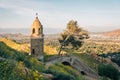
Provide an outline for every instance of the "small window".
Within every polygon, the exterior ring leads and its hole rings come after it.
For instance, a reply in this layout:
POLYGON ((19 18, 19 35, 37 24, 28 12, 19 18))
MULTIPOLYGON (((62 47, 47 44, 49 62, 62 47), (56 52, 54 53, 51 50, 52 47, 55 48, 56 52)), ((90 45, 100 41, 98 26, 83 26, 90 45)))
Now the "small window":
POLYGON ((38 29, 39 35, 41 33, 40 28, 38 29))
POLYGON ((34 35, 35 31, 35 28, 33 28, 32 32, 34 35))
POLYGON ((35 50, 33 48, 32 50, 32 54, 35 54, 35 50))

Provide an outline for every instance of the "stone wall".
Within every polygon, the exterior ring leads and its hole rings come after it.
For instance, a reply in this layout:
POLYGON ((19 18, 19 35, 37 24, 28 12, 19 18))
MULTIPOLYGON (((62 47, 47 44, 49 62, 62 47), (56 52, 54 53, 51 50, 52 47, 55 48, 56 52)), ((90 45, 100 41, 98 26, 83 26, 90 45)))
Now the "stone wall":
POLYGON ((44 49, 43 46, 44 42, 43 38, 31 38, 31 55, 35 56, 35 57, 39 58, 44 56, 43 49, 44 49))

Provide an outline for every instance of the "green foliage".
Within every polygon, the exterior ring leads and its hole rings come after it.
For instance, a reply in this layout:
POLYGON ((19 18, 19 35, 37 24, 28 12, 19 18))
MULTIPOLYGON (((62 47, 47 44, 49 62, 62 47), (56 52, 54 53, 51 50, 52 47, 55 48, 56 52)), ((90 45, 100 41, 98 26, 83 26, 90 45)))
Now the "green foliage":
POLYGON ((110 78, 104 77, 100 80, 112 80, 110 78))
POLYGON ((54 76, 54 80, 87 80, 82 76, 81 76, 79 72, 71 67, 69 66, 65 66, 60 63, 56 63, 55 65, 51 65, 47 71, 45 72, 48 73, 55 75, 54 76))
POLYGON ((111 54, 108 54, 106 55, 111 57, 111 61, 115 62, 116 64, 120 66, 120 52, 115 52, 111 54))
POLYGON ((86 31, 79 27, 79 24, 78 26, 77 21, 75 21, 71 20, 67 25, 67 26, 66 30, 62 33, 61 34, 61 39, 60 37, 59 41, 62 47, 63 46, 69 48, 66 46, 72 46, 73 49, 77 49, 82 46, 83 42, 83 39, 88 38, 88 34, 87 31, 86 31))
POLYGON ((45 78, 41 75, 43 74, 39 74, 39 72, 43 72, 45 69, 44 65, 39 61, 37 59, 30 56, 27 56, 25 53, 17 51, 13 49, 12 49, 5 44, 6 43, 0 42, 0 79, 3 80, 45 80, 45 78), (39 76, 36 76, 37 75, 39 76))
POLYGON ((36 70, 35 70, 31 73, 33 74, 33 78, 31 79, 36 80, 46 80, 44 79, 42 74, 38 74, 40 73, 36 70))
POLYGON ((104 54, 115 53, 120 52, 120 50, 119 52, 120 49, 119 49, 120 45, 119 43, 109 42, 97 41, 93 41, 87 40, 89 41, 84 42, 83 46, 77 50, 77 51, 81 53, 85 53, 90 54, 88 53, 92 54, 90 53, 100 54, 104 54))
POLYGON ((69 75, 63 74, 64 73, 60 73, 56 75, 53 79, 54 80, 76 80, 74 78, 69 75))
POLYGON ((78 21, 70 20, 67 25, 67 29, 66 30, 72 34, 76 34, 75 33, 77 34, 81 32, 82 30, 83 32, 82 28, 80 28, 77 22, 78 21))
POLYGON ((8 61, 9 60, 0 60, 0 79, 5 80, 9 79, 7 80, 9 80, 13 78, 12 76, 11 78, 11 73, 15 65, 11 65, 8 61))
POLYGON ((49 60, 49 58, 51 58, 55 56, 56 55, 49 55, 45 54, 44 56, 44 60, 45 62, 49 60))
POLYGON ((6 44, 2 42, 0 42, 0 56, 4 58, 9 58, 10 59, 14 58, 15 55, 13 54, 17 52, 9 47, 6 47, 6 44))
POLYGON ((19 62, 8 60, 2 60, 1 58, 0 63, 0 79, 3 80, 44 80, 45 79, 42 74, 38 74, 40 73, 36 70, 29 70, 26 66, 25 68, 25 64, 22 62, 21 61, 19 62))
POLYGON ((105 65, 107 64, 100 64, 98 67, 98 71, 99 75, 103 76, 108 77, 114 80, 119 80, 119 72, 115 67, 110 64, 105 65))
POLYGON ((99 61, 97 61, 94 57, 94 56, 88 54, 84 54, 72 53, 74 55, 78 58, 83 62, 87 64, 90 68, 97 72, 97 67, 99 63, 99 61))
POLYGON ((33 70, 39 70, 37 71, 42 72, 46 69, 45 68, 44 64, 39 61, 35 58, 31 57, 30 57, 26 59, 25 60, 25 66, 27 64, 28 66, 28 62, 31 66, 32 67, 26 66, 29 68, 33 70))
POLYGON ((24 64, 21 62, 17 62, 13 60, 2 60, 1 58, 0 63, 0 79, 3 80, 22 80, 27 79, 30 77, 26 77, 25 68, 24 64))

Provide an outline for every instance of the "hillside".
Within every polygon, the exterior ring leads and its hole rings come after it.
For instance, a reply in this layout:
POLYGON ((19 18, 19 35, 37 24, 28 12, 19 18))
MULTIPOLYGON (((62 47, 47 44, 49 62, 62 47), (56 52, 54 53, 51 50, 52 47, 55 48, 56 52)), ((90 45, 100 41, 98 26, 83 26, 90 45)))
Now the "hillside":
POLYGON ((28 46, 27 48, 28 44, 22 44, 22 45, 14 42, 14 41, 4 38, 2 38, 1 37, 0 42, 3 42, 8 46, 16 50, 21 51, 28 53, 30 52, 29 48, 28 46))
MULTIPOLYGON (((30 45, 27 43, 23 44, 19 44, 9 39, 4 38, 0 38, 0 42, 4 42, 5 44, 13 49, 17 50, 18 51, 27 52, 25 53, 30 53, 30 45)), ((50 46, 44 45, 44 52, 49 55, 52 55, 57 53, 57 52, 56 48, 50 46)))
POLYGON ((20 48, 18 52, 18 47, 15 47, 15 45, 20 47, 23 45, 19 44, 18 44, 10 40, 6 39, 1 39, 0 44, 0 79, 3 80, 90 80, 87 77, 83 76, 76 70, 69 66, 64 66, 63 64, 59 63, 54 64, 50 66, 48 67, 50 68, 46 68, 46 66, 35 58, 31 56, 29 56, 24 52, 23 51, 26 51, 25 50, 20 48), (22 50, 23 50, 22 52, 21 51, 22 50))
MULTIPOLYGON (((82 75, 80 71, 75 68, 74 68, 70 66, 66 66, 60 63, 59 61, 55 63, 53 63, 49 61, 50 65, 48 66, 47 62, 44 64, 36 59, 36 58, 26 55, 28 54, 30 45, 28 44, 19 44, 11 40, 5 38, 1 38, 0 41, 0 71, 1 71, 0 75, 0 79, 4 80, 8 79, 6 80, 92 80, 94 79, 86 75, 82 75), (25 46, 27 48, 21 48, 25 46)), ((88 45, 93 45, 95 46, 92 42, 92 44, 87 44, 89 43, 85 44, 77 51, 75 53, 74 51, 70 51, 70 53, 71 53, 79 59, 82 63, 81 66, 83 66, 82 64, 85 64, 87 68, 89 66, 93 71, 98 72, 98 68, 100 64, 101 66, 101 60, 96 59, 101 57, 97 57, 97 55, 89 54, 81 54, 81 52, 83 53, 87 53, 90 51, 85 51, 88 49, 88 45)), ((45 58, 53 58, 57 53, 57 48, 53 46, 51 44, 49 45, 45 45, 44 47, 44 51, 46 55, 45 58), (51 55, 53 56, 51 57, 52 56, 47 57, 46 56, 51 55)), ((98 47, 99 49, 99 45, 96 45, 96 48, 98 47)), ((107 80, 107 78, 104 79, 107 80)), ((78 65, 80 65, 79 63, 78 65)), ((87 71, 86 69, 85 71, 87 71)), ((96 80, 95 78, 94 80, 96 80)), ((106 65, 106 62, 105 63, 106 65)))
POLYGON ((0 42, 0 71, 1 71, 0 75, 0 79, 3 80, 34 80, 35 78, 38 79, 45 78, 44 76, 43 78, 43 73, 39 73, 39 72, 43 72, 44 69, 45 71, 45 68, 43 64, 41 63, 36 59, 32 57, 26 55, 25 53, 21 52, 18 51, 13 49, 8 46, 3 42, 0 42))
POLYGON ((115 30, 107 32, 104 33, 105 36, 118 37, 120 37, 120 29, 116 29, 118 30, 115 30))

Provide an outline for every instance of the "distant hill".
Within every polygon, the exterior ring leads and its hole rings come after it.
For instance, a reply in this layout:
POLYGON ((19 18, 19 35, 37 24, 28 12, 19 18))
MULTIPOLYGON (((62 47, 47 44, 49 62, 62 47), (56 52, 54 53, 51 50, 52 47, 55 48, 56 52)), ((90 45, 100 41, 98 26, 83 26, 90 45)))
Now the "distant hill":
MULTIPOLYGON (((23 34, 30 35, 30 27, 28 28, 0 28, 0 34, 13 33, 11 34, 22 33, 23 34)), ((63 29, 59 28, 52 28, 50 27, 46 28, 48 27, 43 27, 44 29, 43 33, 46 34, 57 34, 63 31, 63 29)))
POLYGON ((116 29, 118 30, 108 31, 110 32, 106 32, 102 35, 107 36, 111 36, 109 37, 113 36, 116 37, 120 37, 120 29, 116 29))

